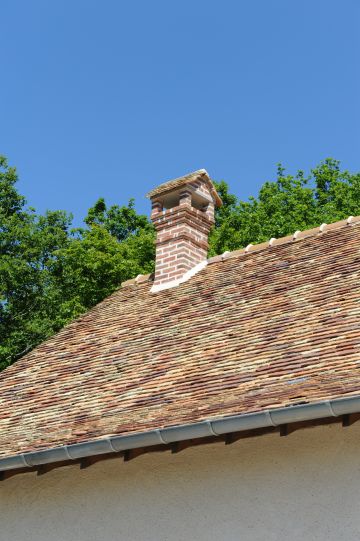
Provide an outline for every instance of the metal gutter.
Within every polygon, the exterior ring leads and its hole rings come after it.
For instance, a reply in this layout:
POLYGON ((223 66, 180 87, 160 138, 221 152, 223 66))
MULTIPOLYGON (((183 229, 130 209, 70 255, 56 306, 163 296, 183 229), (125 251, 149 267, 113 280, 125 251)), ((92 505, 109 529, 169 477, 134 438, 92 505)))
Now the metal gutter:
POLYGON ((96 455, 123 451, 162 444, 167 444, 192 439, 220 435, 247 430, 283 425, 290 423, 334 417, 360 412, 360 396, 351 396, 349 397, 323 401, 309 404, 299 405, 266 410, 261 412, 239 415, 166 428, 122 436, 114 436, 82 443, 62 446, 34 452, 24 453, 9 457, 0 459, 0 471, 36 466, 68 460, 75 460, 96 455))

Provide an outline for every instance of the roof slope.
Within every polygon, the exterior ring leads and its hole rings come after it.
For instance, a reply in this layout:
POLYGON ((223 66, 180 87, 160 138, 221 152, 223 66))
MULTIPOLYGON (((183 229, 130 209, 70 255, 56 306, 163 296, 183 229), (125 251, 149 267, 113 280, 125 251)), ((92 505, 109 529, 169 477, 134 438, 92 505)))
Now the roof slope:
POLYGON ((360 389, 360 224, 357 218, 350 226, 342 223, 321 233, 303 234, 301 240, 286 239, 265 249, 234 252, 222 261, 219 257, 190 280, 175 288, 154 294, 149 293, 151 285, 148 281, 124 287, 0 374, 0 457, 113 435, 118 435, 293 404, 358 394, 360 389))

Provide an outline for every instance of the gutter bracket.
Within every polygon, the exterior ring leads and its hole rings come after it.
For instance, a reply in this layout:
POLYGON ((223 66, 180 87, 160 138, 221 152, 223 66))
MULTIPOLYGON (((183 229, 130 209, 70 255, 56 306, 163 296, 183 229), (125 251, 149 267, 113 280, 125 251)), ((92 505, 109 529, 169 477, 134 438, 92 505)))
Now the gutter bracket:
POLYGON ((161 443, 165 445, 167 445, 167 443, 164 439, 162 435, 161 430, 156 430, 156 432, 158 435, 161 443))
POLYGON ((214 436, 218 436, 219 434, 216 433, 213 428, 211 421, 206 421, 206 423, 209 429, 210 433, 214 436))
POLYGON ((330 412, 332 416, 337 417, 336 413, 334 411, 332 406, 331 401, 327 401, 327 404, 329 408, 330 412))
POLYGON ((270 411, 268 410, 267 410, 264 412, 266 417, 269 422, 269 424, 273 426, 273 427, 277 427, 278 425, 274 422, 270 411))

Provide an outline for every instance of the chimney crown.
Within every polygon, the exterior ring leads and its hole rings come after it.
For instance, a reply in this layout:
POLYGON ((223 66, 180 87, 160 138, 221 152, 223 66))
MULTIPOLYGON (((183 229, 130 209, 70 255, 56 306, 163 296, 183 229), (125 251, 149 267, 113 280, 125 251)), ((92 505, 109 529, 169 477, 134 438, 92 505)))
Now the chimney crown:
POLYGON ((156 244, 156 255, 155 278, 152 292, 173 287, 186 280, 207 264, 208 236, 211 228, 214 223, 214 212, 215 206, 220 206, 222 202, 206 170, 202 169, 165 183, 150 191, 147 195, 152 200, 152 210, 151 217, 157 233, 156 244))

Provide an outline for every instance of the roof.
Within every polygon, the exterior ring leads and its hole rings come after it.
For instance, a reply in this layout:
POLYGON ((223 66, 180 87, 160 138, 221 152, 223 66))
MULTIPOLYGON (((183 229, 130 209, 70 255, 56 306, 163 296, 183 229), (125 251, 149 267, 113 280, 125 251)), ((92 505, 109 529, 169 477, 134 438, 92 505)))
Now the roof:
POLYGON ((200 180, 205 181, 208 186, 216 204, 219 208, 222 204, 222 201, 209 175, 205 169, 201 169, 194 172, 188 174, 184 176, 171 180, 161 184, 147 193, 146 196, 151 199, 157 197, 162 196, 168 193, 184 186, 195 182, 200 180))
POLYGON ((150 293, 151 279, 143 277, 126 285, 0 374, 0 457, 88 441, 114 435, 121 435, 281 407, 360 394, 360 217, 212 258, 202 271, 178 287, 154 294, 150 293))

